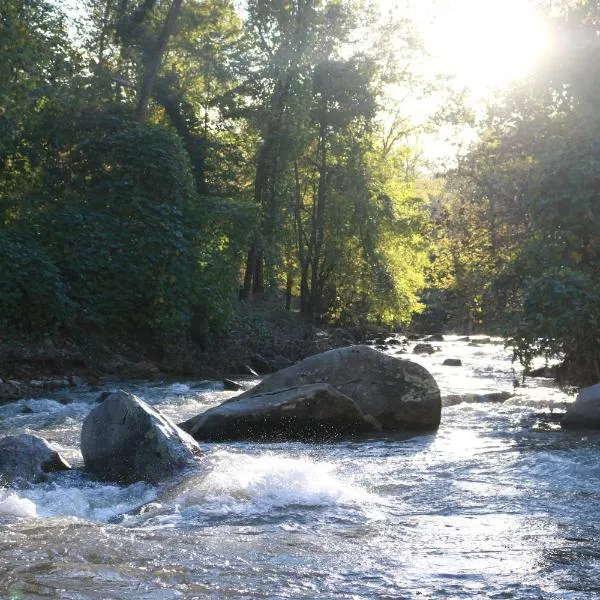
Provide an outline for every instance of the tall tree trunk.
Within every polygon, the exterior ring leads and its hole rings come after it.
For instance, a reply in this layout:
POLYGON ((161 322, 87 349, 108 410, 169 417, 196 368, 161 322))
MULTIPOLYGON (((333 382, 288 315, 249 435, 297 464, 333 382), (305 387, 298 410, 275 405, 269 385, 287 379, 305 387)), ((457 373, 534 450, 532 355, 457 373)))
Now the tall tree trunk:
POLYGON ((327 194, 327 125, 326 121, 327 109, 327 102, 324 98, 323 105, 323 119, 320 125, 319 140, 320 151, 319 170, 319 176, 313 224, 314 236, 314 247, 311 264, 312 265, 311 274, 310 305, 309 313, 311 318, 320 317, 322 293, 321 270, 322 257, 324 242, 325 217, 327 194))
POLYGON ((139 122, 145 121, 149 102, 167 45, 169 39, 175 29, 176 22, 183 0, 172 0, 165 22, 155 45, 151 52, 145 65, 143 76, 142 86, 138 96, 138 100, 135 115, 135 119, 139 122))
POLYGON ((263 144, 258 156, 254 186, 254 200, 260 208, 263 215, 262 232, 262 240, 254 242, 252 250, 256 252, 256 259, 252 264, 247 260, 244 278, 244 286, 241 294, 242 298, 250 299, 254 296, 261 297, 265 290, 265 269, 271 280, 274 271, 273 256, 277 230, 276 217, 278 207, 275 193, 276 179, 278 175, 280 158, 279 153, 280 136, 283 126, 284 112, 289 95, 295 72, 291 71, 280 75, 271 98, 269 112, 270 119, 267 124, 263 144))
POLYGON ((303 316, 310 318, 310 297, 309 276, 310 259, 312 246, 309 246, 305 233, 302 217, 303 203, 298 164, 295 160, 294 167, 295 195, 295 206, 294 215, 295 221, 297 250, 300 267, 300 311, 303 316))
POLYGON ((285 305, 285 309, 289 311, 291 308, 292 298, 292 294, 294 279, 292 272, 289 269, 286 275, 286 284, 285 305))

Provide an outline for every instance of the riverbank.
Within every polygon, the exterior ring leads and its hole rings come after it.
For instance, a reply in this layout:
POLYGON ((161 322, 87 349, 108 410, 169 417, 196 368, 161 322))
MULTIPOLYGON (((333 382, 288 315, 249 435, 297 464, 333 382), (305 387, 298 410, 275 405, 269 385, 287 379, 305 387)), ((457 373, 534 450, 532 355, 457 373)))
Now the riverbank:
POLYGON ((266 304, 256 305, 242 305, 227 331, 210 340, 174 339, 160 345, 145 340, 98 333, 49 334, 43 338, 15 334, 3 336, 0 340, 0 403, 82 386, 100 386, 108 382, 183 377, 214 379, 247 375, 265 375, 285 367, 308 356, 331 348, 350 345, 377 338, 384 338, 390 333, 386 328, 371 326, 360 329, 343 329, 316 327, 306 322, 296 313, 266 304))

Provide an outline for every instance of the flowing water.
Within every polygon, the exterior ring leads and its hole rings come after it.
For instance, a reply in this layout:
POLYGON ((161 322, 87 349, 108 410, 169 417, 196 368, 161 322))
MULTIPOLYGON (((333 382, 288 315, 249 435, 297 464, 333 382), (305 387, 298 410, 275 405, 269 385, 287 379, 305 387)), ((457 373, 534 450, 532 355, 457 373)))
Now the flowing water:
MULTIPOLYGON (((544 416, 573 399, 542 381, 529 380, 514 388, 519 375, 501 343, 473 346, 450 337, 433 356, 408 356, 431 370, 444 395, 504 391, 517 394, 503 404, 463 402, 444 408, 438 433, 407 438, 383 438, 328 444, 273 444, 237 443, 204 445, 205 455, 197 469, 160 486, 141 484, 121 486, 97 483, 78 470, 54 475, 45 483, 18 490, 0 489, 0 598, 130 599, 225 598, 448 598, 583 599, 600 597, 600 434, 563 432, 544 416), (463 367, 442 366, 446 357, 461 358, 463 367)), ((0 436, 31 431, 56 443, 75 466, 83 463, 78 448, 81 423, 98 395, 97 391, 18 402, 0 407, 0 436)), ((131 390, 178 422, 234 395, 212 381, 130 385, 131 390)))

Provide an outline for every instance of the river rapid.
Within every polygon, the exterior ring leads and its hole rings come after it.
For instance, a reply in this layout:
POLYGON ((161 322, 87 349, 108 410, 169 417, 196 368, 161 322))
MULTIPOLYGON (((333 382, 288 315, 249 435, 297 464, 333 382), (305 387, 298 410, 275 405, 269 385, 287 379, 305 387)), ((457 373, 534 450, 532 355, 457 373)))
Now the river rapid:
MULTIPOLYGON (((459 402, 443 409, 441 428, 434 434, 403 438, 377 438, 327 444, 266 444, 246 443, 206 444, 198 469, 159 486, 140 484, 121 486, 95 482, 79 470, 53 474, 47 482, 16 491, 0 487, 0 598, 128 599, 257 598, 333 598, 340 599, 405 598, 584 599, 600 597, 600 433, 562 431, 547 418, 574 399, 543 380, 527 378, 520 386, 520 372, 499 340, 476 346, 449 336, 432 356, 402 355, 424 365, 435 376, 443 396, 504 391, 516 394, 504 403, 459 402), (462 359, 462 367, 443 366, 448 357, 462 359)), ((55 442, 75 467, 83 465, 78 443, 82 422, 99 394, 99 390, 0 405, 0 435, 33 432, 55 442)), ((184 381, 123 385, 179 422, 234 395, 217 382, 184 381)))

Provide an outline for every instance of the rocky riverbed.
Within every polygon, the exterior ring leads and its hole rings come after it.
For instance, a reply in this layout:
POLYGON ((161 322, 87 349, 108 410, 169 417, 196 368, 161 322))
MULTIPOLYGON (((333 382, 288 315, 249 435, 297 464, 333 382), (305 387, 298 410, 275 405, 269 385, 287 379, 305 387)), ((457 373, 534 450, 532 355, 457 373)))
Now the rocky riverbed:
MULTIPOLYGON (((433 374, 446 400, 439 431, 416 436, 388 435, 328 443, 201 443, 202 455, 197 468, 162 483, 117 484, 97 481, 81 470, 80 436, 82 423, 102 391, 111 391, 113 384, 98 388, 75 387, 0 406, 0 436, 32 432, 52 441, 75 470, 50 474, 46 481, 26 487, 0 487, 0 596, 36 598, 317 598, 501 598, 588 599, 600 593, 600 537, 598 533, 600 474, 600 435, 593 432, 561 431, 555 420, 574 398, 555 387, 549 379, 523 378, 499 340, 449 340, 428 342, 435 348, 432 354, 413 354, 414 345, 380 344, 386 353, 418 361, 433 374), (460 360, 460 365, 443 365, 448 358, 460 360)), ((235 396, 219 380, 127 382, 128 389, 178 423, 235 396)), ((255 378, 239 378, 244 390, 259 382, 255 378)))

